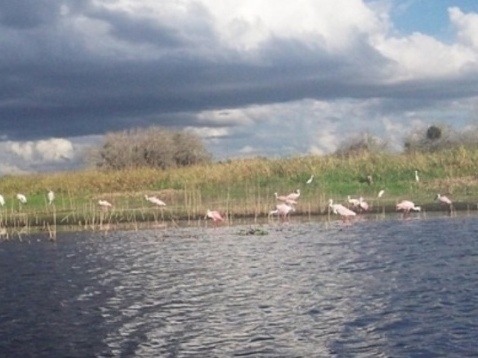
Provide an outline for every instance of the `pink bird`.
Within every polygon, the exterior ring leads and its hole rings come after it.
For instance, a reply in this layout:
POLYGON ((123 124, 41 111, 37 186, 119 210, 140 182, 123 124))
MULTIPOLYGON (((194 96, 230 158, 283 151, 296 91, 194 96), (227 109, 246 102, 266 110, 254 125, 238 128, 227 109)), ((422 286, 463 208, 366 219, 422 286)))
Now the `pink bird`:
POLYGON ((110 201, 100 199, 97 204, 103 208, 110 208, 114 206, 109 202, 110 201))
POLYGON ((208 209, 206 214, 205 219, 209 218, 213 220, 214 225, 217 225, 218 222, 223 222, 224 220, 220 213, 217 211, 212 211, 208 209))
POLYGON ((357 214, 353 211, 340 204, 334 204, 332 199, 329 199, 329 207, 332 211, 335 214, 341 216, 344 221, 348 220, 348 219, 353 217, 357 214))
POLYGON ((278 215, 281 220, 284 221, 287 219, 291 212, 294 212, 295 210, 294 206, 286 203, 281 203, 276 206, 276 210, 273 210, 269 212, 269 216, 274 215, 274 214, 278 215))
POLYGON ((361 210, 368 211, 369 207, 368 203, 364 201, 363 197, 360 197, 359 200, 359 206, 361 210))
POLYGON ((360 201, 359 203, 359 199, 351 198, 350 194, 349 196, 348 194, 347 199, 348 203, 354 207, 359 207, 360 201))
POLYGON ((296 201, 299 198, 301 194, 300 193, 300 189, 297 189, 296 192, 288 194, 287 197, 287 199, 296 201))
POLYGON ((166 206, 166 203, 161 200, 155 196, 151 196, 145 195, 145 199, 150 202, 158 206, 166 206))
POLYGON ((288 197, 283 195, 278 195, 278 193, 276 192, 274 193, 276 200, 277 200, 285 202, 288 200, 288 197))
POLYGON ((446 196, 439 194, 437 194, 436 200, 437 200, 441 201, 439 202, 448 206, 448 209, 451 215, 453 209, 453 205, 451 200, 446 196))
POLYGON ((416 205, 412 202, 407 200, 404 200, 402 201, 396 205, 396 210, 399 211, 403 211, 405 217, 411 210, 414 211, 421 211, 421 207, 419 206, 414 206, 416 205))
POLYGON ((297 203, 298 202, 294 199, 292 199, 288 196, 292 195, 290 194, 286 196, 281 196, 276 192, 274 193, 276 200, 281 201, 289 205, 296 205, 297 203))
POLYGON ((439 200, 440 202, 451 206, 452 205, 452 201, 446 196, 439 194, 437 194, 436 200, 439 200))

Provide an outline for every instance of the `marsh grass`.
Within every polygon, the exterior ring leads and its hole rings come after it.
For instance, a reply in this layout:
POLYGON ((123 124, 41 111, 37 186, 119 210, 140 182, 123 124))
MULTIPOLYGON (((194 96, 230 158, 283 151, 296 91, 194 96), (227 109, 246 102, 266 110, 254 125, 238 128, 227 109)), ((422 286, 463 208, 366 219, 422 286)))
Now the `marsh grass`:
POLYGON ((410 199, 418 203, 435 205, 434 198, 438 192, 452 196, 454 201, 466 203, 474 209, 478 200, 478 150, 456 148, 434 153, 385 154, 365 152, 355 156, 342 157, 332 156, 306 156, 276 159, 250 159, 166 170, 144 169, 116 171, 86 171, 11 176, 4 176, 0 181, 0 192, 6 198, 6 205, 0 209, 0 228, 13 227, 20 230, 34 226, 44 227, 54 239, 57 225, 75 225, 89 229, 101 229, 119 223, 137 223, 151 222, 157 225, 185 220, 191 223, 203 220, 207 209, 219 210, 231 221, 239 217, 257 218, 265 215, 275 207, 274 191, 285 195, 300 188, 301 194, 296 214, 307 215, 325 214, 327 210, 327 199, 332 198, 337 202, 344 202, 347 195, 362 196, 367 199, 377 213, 393 210, 397 199, 410 199), (154 207, 143 198, 145 193, 158 196, 169 205, 164 208, 154 207), (110 210, 103 210, 96 205, 100 198, 109 200, 115 206, 110 210), (46 194, 51 188, 57 196, 53 205, 48 205, 46 194), (28 203, 22 206, 15 198, 16 192, 27 195, 28 203), (417 184, 413 178, 415 169, 419 171, 421 180, 417 184), (375 197, 380 189, 386 189, 384 197, 379 200, 375 197), (314 173, 314 181, 308 185, 304 183, 314 173), (365 179, 369 175, 374 179, 370 185, 365 179))

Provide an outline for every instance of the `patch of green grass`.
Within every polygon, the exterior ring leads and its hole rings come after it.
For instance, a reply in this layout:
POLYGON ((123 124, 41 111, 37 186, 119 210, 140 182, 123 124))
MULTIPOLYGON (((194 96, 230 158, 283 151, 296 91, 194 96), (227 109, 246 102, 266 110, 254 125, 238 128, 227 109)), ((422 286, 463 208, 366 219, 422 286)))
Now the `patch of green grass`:
POLYGON ((322 212, 329 198, 343 203, 348 195, 361 196, 374 202, 379 189, 387 190, 382 202, 391 205, 398 199, 432 202, 438 192, 451 195, 455 201, 475 203, 478 199, 478 150, 456 148, 436 153, 386 154, 365 153, 352 157, 341 158, 333 156, 306 156, 276 159, 252 159, 166 170, 142 169, 104 172, 91 170, 12 176, 5 176, 0 179, 0 193, 6 198, 6 205, 0 209, 0 224, 2 216, 23 213, 34 215, 57 213, 60 222, 64 217, 97 217, 104 214, 96 203, 100 197, 114 203, 114 218, 140 218, 153 217, 157 219, 189 217, 203 217, 207 208, 235 215, 266 215, 276 204, 274 191, 282 195, 301 189, 298 212, 322 212), (168 207, 160 211, 144 200, 144 193, 155 194, 168 203, 168 207), (49 189, 56 192, 55 206, 47 206, 46 195, 49 189), (20 205, 14 197, 19 191, 28 197, 28 205, 20 205), (421 181, 415 183, 414 170, 419 170, 421 181), (314 181, 308 185, 304 183, 314 173, 314 181), (369 184, 365 179, 370 175, 374 181, 369 184))

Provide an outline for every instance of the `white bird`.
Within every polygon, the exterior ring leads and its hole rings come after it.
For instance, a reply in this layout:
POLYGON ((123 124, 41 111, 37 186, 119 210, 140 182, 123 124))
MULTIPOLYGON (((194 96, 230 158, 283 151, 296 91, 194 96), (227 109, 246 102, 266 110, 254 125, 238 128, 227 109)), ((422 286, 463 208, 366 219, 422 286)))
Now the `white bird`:
POLYGON ((408 200, 404 200, 402 201, 396 205, 396 210, 399 211, 403 211, 404 215, 407 215, 411 210, 414 211, 421 211, 421 207, 419 206, 414 206, 416 205, 412 202, 408 200))
POLYGON ((329 199, 329 207, 333 212, 335 214, 341 216, 344 221, 348 219, 349 218, 356 216, 356 213, 353 211, 340 204, 334 204, 332 199, 329 199))
POLYGON ((51 190, 50 189, 47 195, 48 201, 50 206, 52 204, 55 198, 55 195, 53 191, 51 190))
POLYGON ((288 194, 287 197, 287 199, 292 200, 297 200, 300 196, 300 189, 297 189, 296 192, 288 194))
POLYGON ((294 206, 290 205, 286 203, 283 203, 276 205, 276 210, 273 210, 269 212, 269 216, 277 214, 283 222, 287 219, 291 212, 294 212, 295 210, 294 206))
POLYGON ((418 173, 418 170, 415 170, 415 181, 418 183, 420 180, 418 173))
POLYGON ((5 200, 3 196, 3 195, 0 194, 0 206, 4 206, 5 204, 5 200))
POLYGON ((380 190, 377 196, 379 198, 381 198, 385 192, 385 190, 381 189, 383 190, 380 190))
POLYGON ((22 204, 26 204, 27 203, 27 199, 25 195, 18 193, 16 196, 16 197, 22 204))
POLYGON ((104 208, 111 208, 113 206, 109 201, 100 199, 98 202, 98 206, 99 205, 104 208))
POLYGON ((358 199, 353 198, 352 199, 350 195, 348 195, 347 198, 348 203, 352 205, 354 207, 358 207, 359 205, 360 204, 358 199))
POLYGON ((312 176, 306 181, 306 185, 307 184, 313 183, 312 182, 314 178, 314 175, 310 175, 312 176))
POLYGON ((145 195, 145 199, 150 202, 158 206, 166 206, 166 203, 161 200, 155 196, 151 196, 145 195))

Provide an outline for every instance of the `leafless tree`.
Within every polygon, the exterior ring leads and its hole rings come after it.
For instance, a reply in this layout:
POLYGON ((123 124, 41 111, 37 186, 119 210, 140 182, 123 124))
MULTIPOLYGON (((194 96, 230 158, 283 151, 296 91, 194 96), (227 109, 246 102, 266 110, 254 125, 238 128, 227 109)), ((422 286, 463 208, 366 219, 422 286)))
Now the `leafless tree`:
POLYGON ((388 150, 388 143, 381 139, 368 133, 362 133, 347 138, 342 141, 335 153, 335 155, 348 157, 362 154, 365 152, 378 153, 382 153, 388 150))
POLYGON ((106 169, 119 169, 145 167, 154 167, 163 169, 180 166, 192 165, 207 162, 211 160, 211 155, 206 149, 200 138, 192 133, 169 130, 155 126, 154 127, 133 129, 120 132, 113 132, 106 135, 102 144, 99 148, 95 148, 88 153, 89 161, 94 163, 97 168, 106 169))

